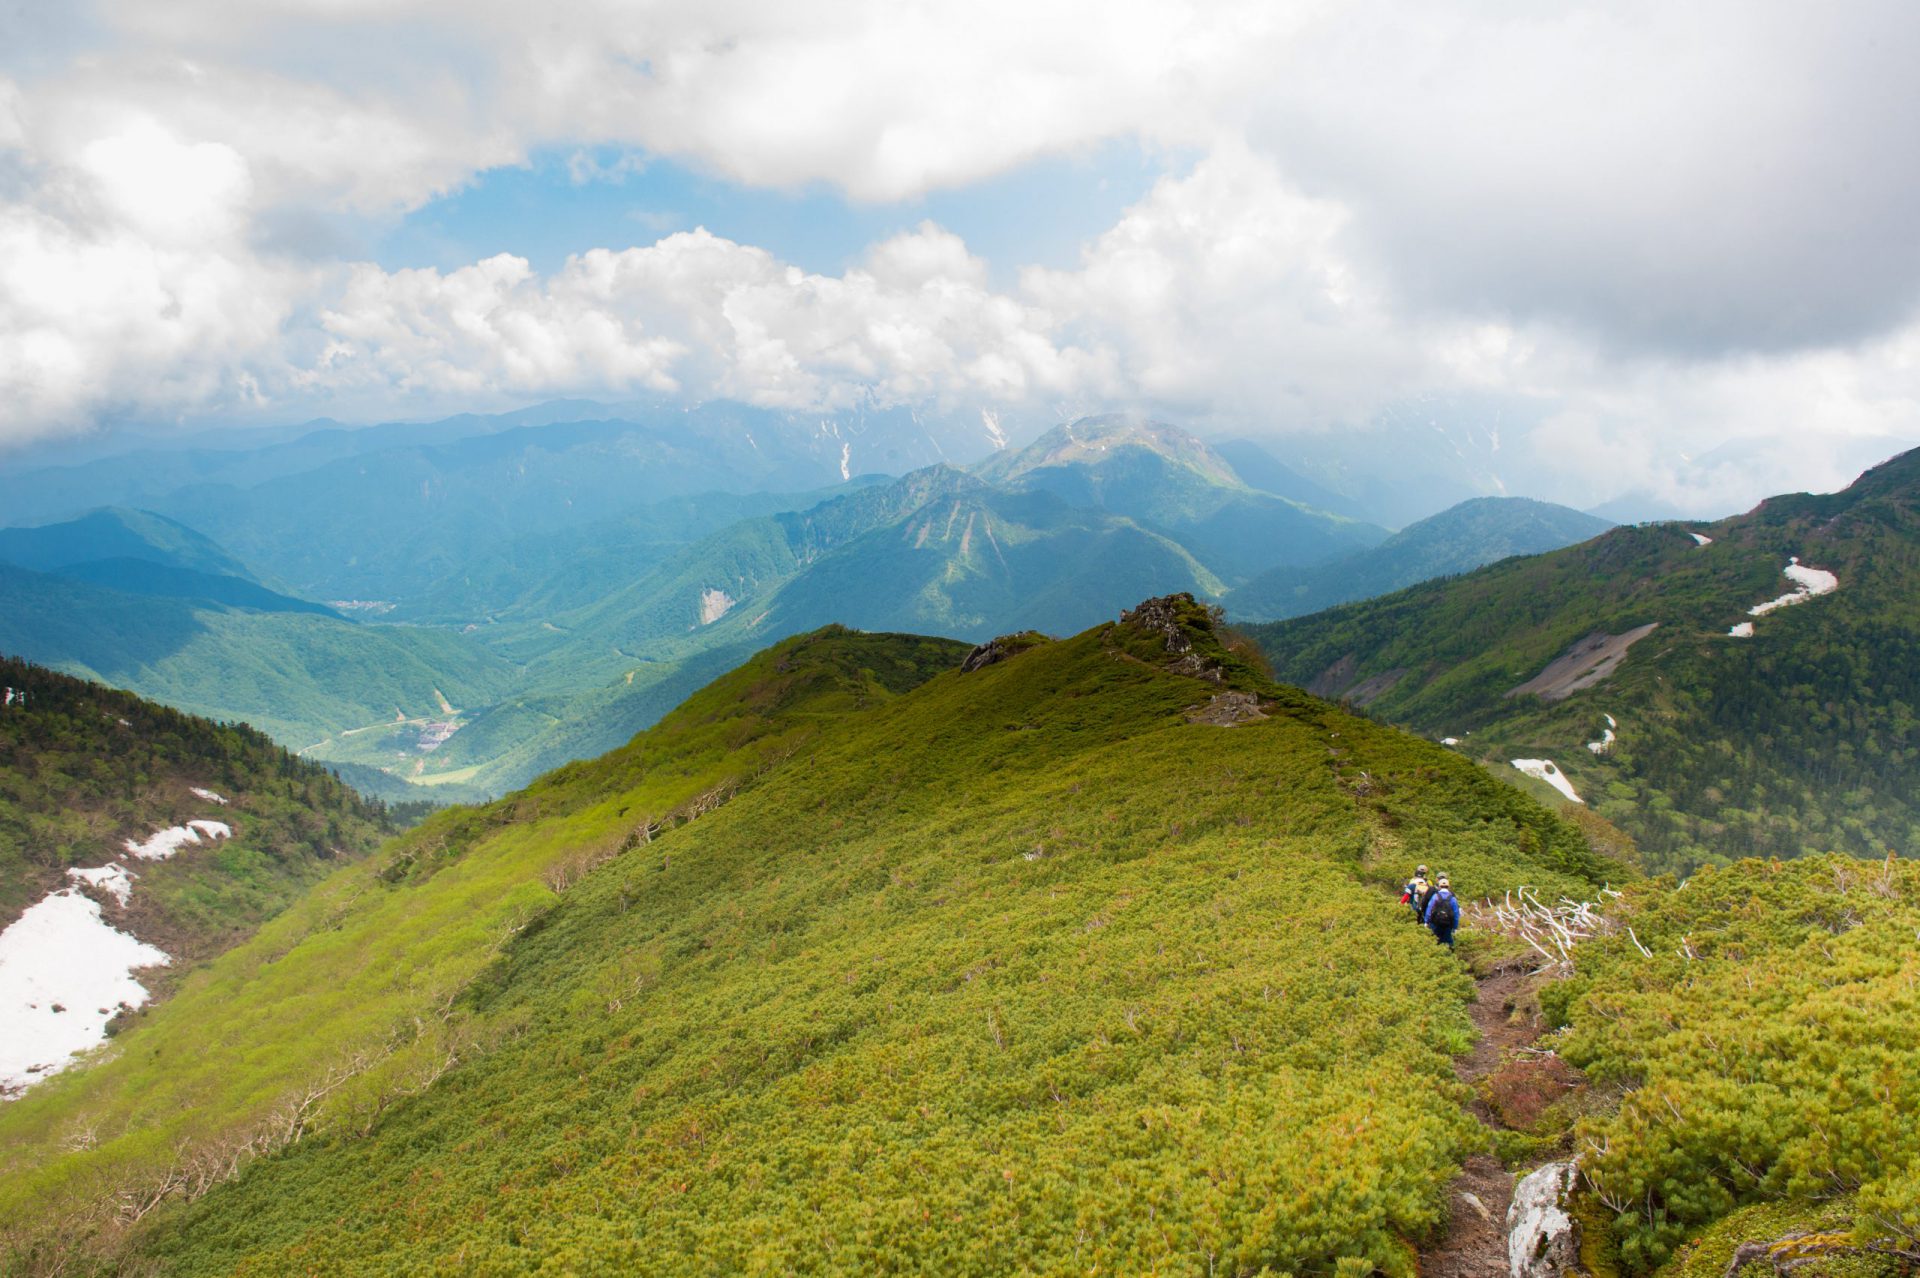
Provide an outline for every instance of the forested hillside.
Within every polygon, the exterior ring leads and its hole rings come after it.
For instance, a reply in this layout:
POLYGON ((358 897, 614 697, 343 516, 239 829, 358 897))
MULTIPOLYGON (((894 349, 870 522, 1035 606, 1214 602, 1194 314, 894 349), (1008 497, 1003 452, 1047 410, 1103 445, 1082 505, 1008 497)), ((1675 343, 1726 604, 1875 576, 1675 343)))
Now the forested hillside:
POLYGON ((1281 677, 1366 706, 1369 714, 1411 727, 1515 776, 1511 760, 1529 761, 1636 839, 1651 866, 1684 868, 1748 855, 1789 856, 1827 849, 1872 857, 1920 846, 1920 727, 1920 454, 1909 453, 1873 469, 1840 494, 1783 496, 1718 524, 1625 527, 1578 546, 1253 631, 1281 677))
POLYGON ((1610 522, 1555 504, 1510 497, 1476 498, 1413 524, 1379 544, 1321 565, 1282 563, 1232 591, 1226 603, 1236 619, 1267 620, 1307 615, 1343 603, 1383 595, 1427 580, 1461 573, 1516 555, 1545 553, 1594 537, 1613 526, 1610 522))
POLYGON ((694 1261, 729 1271, 1104 1269, 1330 1270, 1339 1256, 1406 1274, 1414 1239, 1442 1218, 1447 1181, 1477 1138, 1447 1068, 1470 1039, 1460 967, 1407 923, 1388 890, 1413 859, 1443 860, 1465 884, 1587 894, 1626 871, 1591 853, 1578 831, 1460 758, 1265 680, 1222 648, 1202 608, 1170 599, 1068 641, 1000 644, 962 673, 952 645, 825 631, 766 652, 605 762, 568 768, 497 804, 430 819, 364 868, 345 871, 126 1035, 122 1054, 0 1111, 7 1236, 38 1265, 76 1246, 133 1247, 179 1273, 413 1267, 683 1270, 694 1261), (133 1230, 99 1196, 118 1186, 158 1205, 133 1230), (101 1133, 85 1151, 61 1143, 77 1120, 101 1133))
POLYGON ((9 691, 0 713, 0 926, 10 923, 29 902, 62 885, 68 868, 97 866, 125 855, 121 845, 192 816, 216 815, 237 829, 234 839, 145 868, 135 913, 139 931, 177 943, 176 956, 200 957, 248 932, 345 860, 361 857, 393 829, 383 804, 365 801, 321 766, 295 759, 259 732, 243 725, 218 724, 9 657, 0 657, 0 683, 9 691), (226 801, 215 805, 194 790, 214 792, 226 801))
POLYGON ((328 874, 365 856, 394 827, 384 806, 367 802, 318 765, 298 760, 251 728, 214 723, 11 658, 0 657, 0 1103, 60 1073, 167 994, 200 963, 240 942, 328 874))

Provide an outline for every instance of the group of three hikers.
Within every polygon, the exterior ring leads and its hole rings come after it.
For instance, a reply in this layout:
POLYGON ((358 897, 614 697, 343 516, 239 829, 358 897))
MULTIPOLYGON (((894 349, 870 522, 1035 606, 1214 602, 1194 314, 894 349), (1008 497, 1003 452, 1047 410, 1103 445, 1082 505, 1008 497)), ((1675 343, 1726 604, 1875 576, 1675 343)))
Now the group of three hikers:
POLYGON ((1459 905, 1451 890, 1448 877, 1443 874, 1430 883, 1428 867, 1424 864, 1417 867, 1415 875, 1406 885, 1400 899, 1402 904, 1411 906, 1415 919, 1431 931, 1439 942, 1451 949, 1454 943, 1454 934, 1460 919, 1459 905))

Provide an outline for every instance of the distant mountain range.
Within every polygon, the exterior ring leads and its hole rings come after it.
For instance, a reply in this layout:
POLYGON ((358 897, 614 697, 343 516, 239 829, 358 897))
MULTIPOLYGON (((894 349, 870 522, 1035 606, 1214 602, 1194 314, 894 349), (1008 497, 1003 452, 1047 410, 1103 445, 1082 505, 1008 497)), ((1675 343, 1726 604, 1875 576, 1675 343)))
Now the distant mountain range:
POLYGON ((92 463, 47 481, 46 502, 83 480, 145 491, 188 476, 190 483, 150 495, 177 516, 110 507, 47 526, 0 531, 0 648, 214 717, 243 719, 387 797, 467 798, 502 792, 553 766, 618 746, 701 685, 770 642, 829 623, 977 639, 1027 628, 1065 634, 1111 616, 1129 599, 1185 591, 1247 618, 1287 616, 1590 536, 1605 525, 1574 511, 1513 498, 1479 498, 1390 535, 1384 527, 1309 504, 1322 489, 1252 443, 1227 446, 1238 460, 1167 424, 1116 416, 1080 419, 969 469, 934 464, 897 479, 854 472, 847 426, 722 405, 647 421, 571 422, 565 405, 528 419, 461 419, 378 434, 323 430, 250 452, 189 451, 92 463), (1270 492, 1249 481, 1242 468, 1289 492, 1270 492))
POLYGON ((473 422, 409 429, 392 448, 329 433, 274 445, 255 458, 168 456, 147 473, 92 462, 93 479, 155 479, 170 466, 211 477, 159 498, 164 507, 198 512, 196 528, 169 516, 109 507, 64 523, 0 532, 0 649, 129 687, 199 713, 247 719, 309 755, 358 768, 356 779, 396 798, 405 782, 433 782, 447 798, 501 791, 557 764, 617 746, 704 682, 770 641, 831 622, 979 639, 1018 628, 1068 632, 1112 615, 1127 600, 1176 590, 1221 599, 1232 584, 1278 562, 1313 563, 1384 540, 1386 530, 1254 489, 1203 442, 1166 425, 1107 417, 1067 425, 972 472, 937 464, 895 480, 842 474, 852 450, 835 425, 712 409, 691 421, 518 424, 475 434, 473 422), (699 486, 829 482, 830 488, 699 492, 699 486))
POLYGON ((1472 499, 1411 525, 1377 545, 1325 564, 1303 567, 1284 565, 1273 568, 1229 593, 1227 607, 1237 619, 1272 620, 1305 615, 1343 603, 1385 594, 1430 579, 1458 574, 1510 556, 1539 554, 1587 540, 1614 526, 1612 522, 1565 507, 1523 498, 1488 497, 1472 499))
POLYGON ((1651 865, 1680 868, 1745 855, 1789 856, 1827 849, 1872 856, 1920 844, 1920 732, 1912 711, 1920 698, 1920 454, 1912 451, 1870 470, 1840 494, 1776 496, 1747 514, 1712 523, 1627 526, 1555 553, 1509 561, 1326 612, 1252 629, 1281 677, 1437 737, 1515 777, 1525 770, 1543 798, 1569 793, 1638 840, 1651 865))

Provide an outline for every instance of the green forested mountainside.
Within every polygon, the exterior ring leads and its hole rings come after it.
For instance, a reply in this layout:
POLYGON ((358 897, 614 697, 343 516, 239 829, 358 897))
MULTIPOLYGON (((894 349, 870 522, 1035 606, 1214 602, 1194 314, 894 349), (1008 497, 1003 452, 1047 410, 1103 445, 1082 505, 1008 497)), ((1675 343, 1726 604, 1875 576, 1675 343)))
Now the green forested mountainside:
MULTIPOLYGON (((524 688, 476 715, 424 762, 423 780, 450 776, 468 789, 499 792, 566 760, 597 755, 651 723, 687 693, 770 641, 839 621, 867 630, 919 631, 976 640, 1021 628, 1070 633, 1116 612, 1120 601, 1158 590, 1219 594, 1222 583, 1179 545, 1124 518, 1070 505, 1046 493, 1008 492, 949 467, 933 467, 798 511, 745 520, 682 551, 588 606, 544 618, 490 626, 479 634, 490 650, 520 669, 524 688)), ((370 733, 328 745, 327 755, 388 764, 409 747, 370 733)))
POLYGON ((260 586, 252 571, 211 540, 178 521, 144 511, 120 508, 102 508, 70 520, 41 526, 0 528, 0 561, 41 572, 55 572, 91 562, 137 560, 218 577, 229 577, 260 586))
MULTIPOLYGON (((1201 442, 1169 427, 1097 419, 1070 427, 973 475, 942 464, 887 482, 848 483, 824 501, 802 494, 684 495, 689 484, 812 472, 829 438, 839 466, 853 445, 819 422, 805 439, 757 435, 769 419, 750 415, 702 443, 681 424, 563 423, 342 453, 314 471, 269 474, 246 497, 197 490, 178 496, 237 546, 320 599, 333 598, 362 625, 351 627, 319 605, 230 579, 108 560, 63 566, 60 580, 0 573, 0 592, 11 605, 0 639, 34 658, 202 713, 247 719, 308 756, 388 775, 375 787, 398 798, 413 783, 448 801, 498 794, 557 764, 609 750, 759 646, 831 622, 977 638, 1024 628, 1070 634, 1144 595, 1182 591, 1217 599, 1227 588, 1211 559, 1242 575, 1281 559, 1309 563, 1385 532, 1250 489, 1201 442), (340 505, 342 477, 365 476, 365 511, 340 505), (625 497, 620 515, 589 520, 625 497), (309 531, 286 545, 289 522, 309 531)), ((201 537, 207 552, 242 573, 238 558, 201 537)), ((56 529, 22 533, 46 542, 56 529)))
POLYGON ((94 584, 0 565, 0 649, 79 676, 134 689, 144 696, 207 717, 245 720, 291 748, 304 748, 315 735, 413 723, 447 717, 440 696, 459 708, 492 702, 513 684, 512 667, 459 634, 422 628, 363 626, 325 614, 260 611, 199 600, 136 595, 94 584))
POLYGON ((273 590, 215 543, 175 521, 142 510, 101 509, 71 521, 38 527, 0 529, 0 563, 65 579, 102 586, 124 593, 218 604, 269 612, 303 612, 336 616, 328 607, 273 590))
POLYGON ((1490 497, 1473 499, 1411 525, 1378 545, 1321 565, 1281 564, 1231 591, 1226 603, 1231 614, 1239 619, 1270 620, 1306 615, 1344 603, 1382 595, 1431 579, 1462 573, 1516 555, 1538 554, 1587 540, 1613 527, 1611 522, 1562 506, 1522 498, 1490 497))
POLYGON ((1550 758, 1593 809, 1635 837, 1651 866, 1684 868, 1748 855, 1785 856, 1829 850, 1868 856, 1920 847, 1920 734, 1920 453, 1908 453, 1868 472, 1841 494, 1775 497, 1748 514, 1709 525, 1622 527, 1585 544, 1304 618, 1251 628, 1281 678, 1336 694, 1357 688, 1372 715, 1460 742, 1461 750, 1506 772, 1512 758, 1550 758), (1649 624, 1659 627, 1634 644, 1612 676, 1555 702, 1511 693, 1588 635, 1622 635, 1649 624), (1792 558, 1838 577, 1838 590, 1755 618, 1747 609, 1796 589, 1782 571, 1792 558), (1750 621, 1752 637, 1733 637, 1730 628, 1750 621))
MULTIPOLYGON (((1738 1244, 1819 1231, 1831 1242, 1892 1245, 1920 1253, 1920 1129, 1909 1119, 1920 1107, 1920 957, 1920 864, 1891 858, 1875 866, 1832 855, 1703 870, 1678 887, 1670 879, 1631 886, 1617 909, 1629 928, 1581 944, 1573 979, 1546 988, 1541 1001, 1570 1027, 1557 1047, 1600 1085, 1628 1089, 1618 1105, 1584 1119, 1575 1135, 1586 1181, 1623 1263, 1637 1273, 1675 1260, 1682 1274, 1721 1274, 1738 1244)), ((1856 1260, 1843 1273, 1876 1273, 1856 1260)))
POLYGON ((1267 681, 1225 650, 1202 607, 1171 599, 1119 623, 901 691, 958 650, 924 640, 828 632, 779 645, 704 692, 615 758, 563 770, 488 808, 443 813, 331 881, 128 1032, 115 1058, 55 1080, 0 1114, 0 1224, 22 1263, 51 1265, 57 1249, 116 1242, 169 1272, 614 1269, 638 1272, 1061 1269, 1333 1272, 1412 1274, 1412 1240, 1443 1216, 1448 1178, 1478 1140, 1447 1064, 1470 1040, 1462 969, 1407 922, 1390 891, 1414 859, 1439 861, 1473 889, 1589 893, 1624 871, 1594 855, 1574 828, 1454 754, 1267 681), (163 1204, 131 1230, 102 1199, 119 1187, 163 1204), (311 1097, 290 1149, 263 1134, 288 1098, 311 1097), (96 1136, 83 1150, 63 1138, 79 1123, 96 1136), (247 1164, 246 1143, 282 1151, 247 1164))
POLYGON ((0 682, 13 694, 0 710, 0 928, 47 892, 66 885, 66 869, 127 859, 122 844, 195 817, 220 819, 234 828, 233 839, 187 847, 167 861, 140 864, 137 891, 117 920, 180 960, 190 961, 227 947, 345 861, 360 858, 393 829, 381 804, 366 802, 322 768, 293 758, 262 734, 242 725, 220 725, 9 657, 0 657, 0 682), (224 806, 191 793, 195 786, 226 798, 224 806))
POLYGON ((420 591, 381 603, 381 618, 446 624, 475 622, 485 624, 547 618, 594 603, 671 558, 677 552, 742 521, 812 508, 852 490, 887 481, 882 476, 857 476, 847 484, 803 493, 707 493, 650 502, 630 511, 581 526, 519 536, 461 564, 420 591))
POLYGON ((1049 432, 1026 449, 998 454, 976 469, 980 476, 997 484, 1052 494, 1076 506, 1103 510, 1128 518, 1181 544, 1222 579, 1235 584, 1280 564, 1313 565, 1379 542, 1387 536, 1384 529, 1249 487, 1226 460, 1200 440, 1167 424, 1137 421, 1120 415, 1079 419, 1049 432))

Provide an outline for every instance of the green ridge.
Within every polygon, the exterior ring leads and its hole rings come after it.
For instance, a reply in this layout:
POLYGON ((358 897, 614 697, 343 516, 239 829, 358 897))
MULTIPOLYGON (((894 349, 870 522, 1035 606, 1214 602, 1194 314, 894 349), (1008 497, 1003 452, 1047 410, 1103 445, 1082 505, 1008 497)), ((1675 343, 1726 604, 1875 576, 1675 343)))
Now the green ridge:
POLYGON ((309 1137, 183 1211, 163 1208, 129 1241, 172 1272, 629 1270, 730 1272, 1255 1269, 1411 1273, 1410 1241, 1440 1218, 1446 1181, 1475 1141, 1447 1063, 1468 1041, 1463 970, 1405 919, 1386 890, 1415 858, 1443 863, 1472 891, 1530 882, 1549 892, 1585 893, 1618 873, 1559 819, 1450 753, 1264 680, 1221 648, 1205 610, 1176 599, 1157 606, 1169 629, 1112 624, 961 675, 952 644, 832 631, 780 645, 714 685, 613 758, 563 770, 497 804, 433 818, 215 964, 124 1041, 118 1055, 0 1114, 0 1223, 20 1233, 56 1217, 76 1237, 101 1186, 140 1183, 171 1151, 240 1136, 287 1095, 362 1052, 378 1061, 318 1107, 309 1137), (1227 729, 1186 720, 1223 685, 1169 670, 1179 660, 1259 698, 1266 716, 1227 729), (82 1116, 112 1137, 76 1154, 58 1140, 82 1116))

